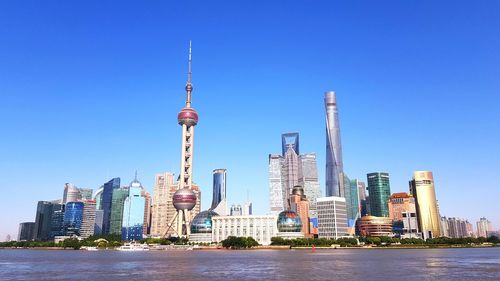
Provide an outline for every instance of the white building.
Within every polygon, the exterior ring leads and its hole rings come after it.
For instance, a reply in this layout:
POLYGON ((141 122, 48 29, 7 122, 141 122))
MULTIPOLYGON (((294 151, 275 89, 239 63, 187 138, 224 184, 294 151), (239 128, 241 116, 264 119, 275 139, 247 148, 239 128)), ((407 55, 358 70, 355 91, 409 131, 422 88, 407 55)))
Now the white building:
POLYGON ((249 215, 247 216, 220 216, 212 217, 212 241, 218 243, 230 236, 243 237, 253 237, 260 245, 269 245, 271 242, 271 238, 277 236, 278 231, 277 226, 277 216, 273 215, 249 215))
POLYGON ((326 197, 318 198, 317 201, 318 227, 318 234, 319 238, 336 239, 347 235, 347 218, 346 199, 342 197, 329 196, 331 197, 326 197))
POLYGON ((486 237, 488 236, 487 233, 493 231, 492 223, 485 218, 483 217, 484 218, 480 218, 480 220, 476 223, 477 227, 477 236, 480 237, 486 237))

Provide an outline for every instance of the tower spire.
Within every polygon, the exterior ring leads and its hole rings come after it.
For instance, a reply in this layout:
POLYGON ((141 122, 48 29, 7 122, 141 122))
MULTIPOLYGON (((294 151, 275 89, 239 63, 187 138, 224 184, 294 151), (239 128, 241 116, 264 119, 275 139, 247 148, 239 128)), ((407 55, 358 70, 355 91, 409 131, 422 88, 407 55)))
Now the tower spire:
POLYGON ((192 84, 192 43, 190 39, 189 43, 189 47, 188 66, 188 78, 185 89, 187 94, 186 107, 191 107, 191 94, 193 89, 192 84))

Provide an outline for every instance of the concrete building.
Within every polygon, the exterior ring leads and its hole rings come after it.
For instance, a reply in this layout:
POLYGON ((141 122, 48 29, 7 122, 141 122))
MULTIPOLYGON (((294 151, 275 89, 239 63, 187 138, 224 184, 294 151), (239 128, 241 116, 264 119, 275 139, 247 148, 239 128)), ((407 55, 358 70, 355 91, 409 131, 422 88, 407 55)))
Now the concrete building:
POLYGON ((452 238, 460 238, 473 237, 475 236, 472 229, 472 224, 471 224, 466 220, 458 218, 453 217, 449 218, 443 217, 441 219, 441 224, 446 224, 445 229, 442 236, 444 236, 452 238))
POLYGON ((252 215, 253 213, 252 206, 252 202, 247 199, 247 201, 245 201, 243 208, 243 215, 252 215))
POLYGON ((233 204, 232 206, 231 204, 230 211, 230 216, 241 216, 243 215, 243 211, 241 205, 237 205, 233 204))
POLYGON ((358 227, 360 235, 364 237, 377 236, 392 236, 392 221, 390 218, 386 217, 364 216, 358 222, 358 227))
POLYGON ((435 192, 433 176, 432 172, 428 171, 415 171, 413 178, 410 182, 410 193, 414 196, 415 200, 418 221, 419 223, 419 229, 422 234, 424 239, 440 237, 441 235, 441 226, 440 219, 435 192))
POLYGON ((174 186, 174 174, 167 172, 155 175, 155 183, 153 193, 153 197, 151 211, 151 236, 155 237, 159 237, 163 235, 167 232, 169 221, 168 214, 169 216, 169 209, 173 208, 171 198, 172 192, 171 194, 170 190, 173 185, 176 190, 176 186, 174 186))
POLYGON ((308 153, 299 156, 298 185, 303 186, 304 194, 308 200, 310 205, 308 217, 317 217, 316 204, 317 198, 322 197, 320 187, 318 175, 316 155, 315 153, 308 153))
POLYGON ((80 238, 85 239, 93 235, 94 235, 96 220, 96 204, 95 200, 84 200, 83 202, 84 204, 82 222, 80 230, 80 238))
POLYGON ((227 183, 227 173, 226 169, 214 169, 213 172, 213 197, 211 207, 210 209, 217 213, 217 214, 221 216, 225 216, 228 214, 227 205, 226 193, 227 183))
POLYGON ((341 196, 341 190, 343 186, 343 177, 340 175, 343 174, 343 165, 340 129, 336 99, 336 94, 333 90, 325 93, 325 99, 324 97, 326 116, 326 188, 326 197, 335 196, 341 196))
POLYGON ((300 217, 301 223, 301 228, 302 236, 308 237, 312 237, 309 220, 309 216, 310 212, 309 211, 310 203, 302 187, 299 185, 295 186, 290 197, 290 210, 296 213, 300 217))
POLYGON ((404 192, 397 193, 393 193, 390 197, 388 201, 389 214, 389 218, 395 221, 403 221, 403 213, 409 212, 410 213, 416 213, 415 199, 411 194, 404 192))
POLYGON ((376 172, 367 174, 368 186, 369 197, 370 203, 370 210, 372 216, 381 217, 389 217, 388 201, 391 194, 390 189, 389 174, 381 172, 376 172))
POLYGON ((284 210, 286 205, 285 201, 286 199, 283 180, 282 169, 282 164, 283 160, 282 155, 270 154, 268 167, 269 171, 269 199, 270 209, 271 213, 277 215, 284 210))
POLYGON ((331 197, 323 197, 317 199, 318 227, 318 234, 319 238, 336 239, 347 235, 348 233, 346 202, 345 198, 341 197, 329 196, 331 197))
POLYGON ((365 183, 361 181, 357 181, 358 193, 358 199, 360 211, 360 217, 368 215, 368 199, 366 193, 366 185, 365 183))
POLYGON ((144 207, 143 231, 143 234, 146 235, 150 234, 151 228, 151 218, 152 220, 151 212, 152 208, 151 207, 151 197, 149 193, 141 186, 141 197, 143 197, 145 202, 144 207))
POLYGON ((492 223, 490 221, 483 217, 484 218, 480 218, 480 220, 476 222, 477 228, 477 236, 480 237, 488 237, 487 233, 493 231, 492 223))
POLYGON ((282 182, 284 186, 283 190, 285 194, 284 201, 284 209, 288 209, 289 196, 295 186, 299 183, 299 158, 298 154, 294 149, 294 147, 298 147, 298 133, 288 133, 282 135, 292 136, 296 136, 296 146, 292 143, 283 143, 282 145, 287 147, 286 153, 283 156, 282 167, 282 182))
POLYGON ((17 241, 32 241, 34 238, 35 222, 24 222, 19 224, 19 228, 17 241))
POLYGON ((277 225, 277 216, 271 215, 253 215, 249 216, 216 216, 212 217, 212 229, 213 241, 218 243, 230 236, 243 237, 253 237, 260 245, 269 245, 271 242, 271 238, 276 236, 278 232, 277 225))

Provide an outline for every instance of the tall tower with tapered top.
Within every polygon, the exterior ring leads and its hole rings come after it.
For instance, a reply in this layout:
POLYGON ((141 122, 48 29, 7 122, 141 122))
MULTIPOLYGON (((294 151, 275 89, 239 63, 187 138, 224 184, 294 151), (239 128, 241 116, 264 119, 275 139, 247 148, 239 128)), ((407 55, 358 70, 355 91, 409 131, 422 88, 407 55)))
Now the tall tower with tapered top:
POLYGON ((187 94, 185 107, 178 113, 178 122, 182 127, 182 137, 180 174, 179 178, 178 189, 174 194, 172 200, 174 206, 177 211, 177 234, 181 237, 189 237, 190 233, 190 228, 189 226, 191 219, 190 211, 195 207, 197 200, 196 194, 192 190, 193 147, 194 135, 194 128, 197 124, 198 120, 198 114, 191 106, 191 100, 193 87, 191 81, 192 72, 191 71, 192 55, 191 42, 190 40, 188 67, 188 79, 185 88, 187 94))

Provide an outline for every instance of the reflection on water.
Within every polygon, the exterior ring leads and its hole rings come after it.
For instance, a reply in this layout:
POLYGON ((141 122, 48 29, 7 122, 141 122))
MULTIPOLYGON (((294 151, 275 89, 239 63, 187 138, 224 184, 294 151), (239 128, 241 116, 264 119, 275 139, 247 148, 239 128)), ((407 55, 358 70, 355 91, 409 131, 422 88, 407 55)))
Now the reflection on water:
POLYGON ((480 249, 389 249, 317 250, 314 254, 310 250, 282 251, 262 250, 234 251, 161 251, 136 252, 102 251, 92 252, 68 250, 64 251, 48 250, 0 250, 0 280, 129 280, 133 279, 146 280, 274 280, 467 280, 500 280, 500 248, 480 249))

